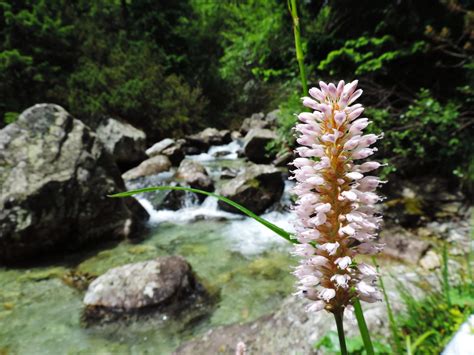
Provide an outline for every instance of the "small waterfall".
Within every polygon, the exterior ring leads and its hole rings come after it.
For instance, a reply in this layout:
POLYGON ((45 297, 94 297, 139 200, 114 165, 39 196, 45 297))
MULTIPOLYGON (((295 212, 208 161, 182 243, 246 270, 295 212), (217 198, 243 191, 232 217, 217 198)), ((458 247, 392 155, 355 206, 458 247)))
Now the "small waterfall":
POLYGON ((195 161, 203 163, 205 162, 217 160, 234 160, 238 158, 238 153, 242 148, 242 144, 239 140, 235 140, 225 145, 215 146, 211 146, 207 152, 196 155, 192 155, 186 156, 187 159, 191 159, 195 161))
MULTIPOLYGON (((138 200, 151 216, 149 222, 152 227, 164 223, 170 223, 178 225, 190 224, 199 220, 222 220, 227 221, 223 227, 222 234, 228 241, 229 248, 236 252, 249 257, 260 254, 265 251, 274 248, 288 248, 288 243, 273 232, 259 223, 242 215, 223 211, 218 208, 218 199, 208 196, 201 204, 194 193, 186 193, 183 202, 183 207, 178 210, 156 209, 152 206, 157 206, 156 201, 163 198, 165 192, 158 192, 158 196, 153 193, 139 196, 138 200)), ((238 170, 246 163, 238 157, 238 153, 241 148, 241 143, 236 140, 226 145, 210 147, 207 153, 187 156, 186 159, 191 159, 199 162, 204 165, 214 181, 218 181, 223 167, 230 162, 232 167, 238 170)), ((290 232, 294 232, 293 217, 290 212, 291 200, 291 192, 294 182, 286 180, 284 192, 281 200, 268 211, 262 217, 290 232)), ((126 185, 130 188, 139 188, 158 185, 173 184, 174 171, 140 179, 126 185)))
POLYGON ((155 210, 150 201, 142 197, 137 199, 150 215, 149 224, 155 226, 167 222, 178 224, 188 224, 200 219, 222 219, 227 220, 242 219, 243 216, 219 210, 217 206, 217 199, 213 197, 207 197, 201 205, 191 204, 176 211, 170 210, 155 210))

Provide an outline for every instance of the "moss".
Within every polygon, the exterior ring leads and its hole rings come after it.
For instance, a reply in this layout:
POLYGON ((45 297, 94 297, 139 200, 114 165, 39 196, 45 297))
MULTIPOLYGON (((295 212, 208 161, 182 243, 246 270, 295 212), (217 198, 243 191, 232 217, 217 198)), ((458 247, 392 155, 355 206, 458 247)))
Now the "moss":
POLYGON ((255 179, 251 179, 246 182, 246 184, 253 188, 258 189, 260 188, 260 184, 261 185, 259 180, 254 178, 255 179))
POLYGON ((67 269, 60 267, 54 267, 52 268, 36 270, 33 271, 29 270, 27 272, 20 276, 18 280, 21 282, 35 281, 39 281, 46 280, 54 278, 61 278, 67 269))
POLYGON ((3 308, 6 310, 12 310, 15 306, 16 305, 12 302, 7 302, 3 303, 3 308))
POLYGON ((271 254, 266 256, 256 259, 249 264, 249 265, 241 270, 242 273, 251 276, 257 276, 262 277, 269 280, 276 279, 282 274, 287 274, 288 270, 289 258, 283 255, 279 254, 271 254))
POLYGON ((423 215, 424 213, 422 209, 423 205, 421 200, 418 198, 405 198, 403 202, 404 202, 404 205, 406 213, 412 215, 423 215))
POLYGON ((156 247, 155 247, 151 245, 138 245, 131 247, 128 251, 128 253, 135 255, 139 255, 156 251, 156 247))
POLYGON ((183 246, 180 251, 183 256, 194 255, 205 255, 209 253, 209 248, 207 245, 201 244, 188 244, 184 246, 183 246))

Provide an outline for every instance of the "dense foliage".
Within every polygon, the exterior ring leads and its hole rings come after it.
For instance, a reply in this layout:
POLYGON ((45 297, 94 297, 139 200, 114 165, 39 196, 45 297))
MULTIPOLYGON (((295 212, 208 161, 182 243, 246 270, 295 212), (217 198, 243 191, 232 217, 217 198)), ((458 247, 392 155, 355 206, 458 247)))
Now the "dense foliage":
MULTIPOLYGON (((104 116, 112 116, 126 120, 146 130, 151 142, 168 135, 178 135, 208 126, 230 127, 250 113, 281 108, 279 149, 291 149, 293 113, 300 111, 298 98, 301 94, 293 42, 292 23, 285 1, 120 0, 76 1, 54 0, 0 0, 0 24, 0 87, 2 94, 0 109, 3 124, 13 121, 19 112, 35 103, 48 101, 58 103, 92 126, 97 125, 104 116)), ((344 0, 308 0, 299 2, 302 38, 309 81, 314 84, 321 79, 332 80, 359 78, 365 91, 364 103, 375 122, 372 129, 386 131, 383 153, 392 164, 391 170, 406 175, 420 168, 465 177, 474 170, 470 164, 473 154, 473 63, 474 3, 470 0, 371 1, 361 0, 355 6, 344 0)))

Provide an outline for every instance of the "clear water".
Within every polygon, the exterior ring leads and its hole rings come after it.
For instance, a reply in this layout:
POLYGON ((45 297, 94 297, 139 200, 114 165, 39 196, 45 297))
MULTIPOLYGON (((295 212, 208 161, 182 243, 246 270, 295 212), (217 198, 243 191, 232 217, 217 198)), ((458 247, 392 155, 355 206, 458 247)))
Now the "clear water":
MULTIPOLYGON (((208 199, 201 205, 190 203, 178 211, 154 211, 143 195, 140 200, 150 210, 152 227, 149 237, 139 244, 125 242, 76 255, 69 255, 51 265, 41 266, 28 269, 0 269, 0 354, 169 354, 182 342, 215 326, 253 320, 274 310, 285 296, 292 291, 293 278, 289 271, 294 262, 290 256, 288 243, 280 239, 258 223, 240 216, 218 211, 216 200, 208 199), (207 310, 204 317, 191 322, 185 313, 177 319, 168 319, 160 314, 150 318, 86 328, 81 325, 82 300, 84 292, 67 285, 63 280, 65 274, 73 268, 76 272, 99 275, 112 267, 150 259, 159 256, 180 254, 189 261, 200 280, 211 293, 217 296, 215 304, 207 310)), ((291 228, 290 213, 273 211, 264 216, 285 228, 291 228)), ((235 160, 225 159, 219 162, 210 159, 206 165, 215 174, 219 166, 238 165, 235 160)))

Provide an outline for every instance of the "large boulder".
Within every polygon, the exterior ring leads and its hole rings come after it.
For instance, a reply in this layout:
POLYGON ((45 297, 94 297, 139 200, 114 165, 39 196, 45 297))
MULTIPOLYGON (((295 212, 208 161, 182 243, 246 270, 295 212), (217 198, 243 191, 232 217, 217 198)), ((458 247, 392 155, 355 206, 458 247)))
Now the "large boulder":
POLYGON ((255 163, 270 163, 275 156, 266 151, 266 146, 273 141, 278 137, 274 131, 266 129, 255 128, 250 130, 247 134, 244 139, 244 153, 247 158, 251 161, 255 163))
POLYGON ((131 199, 110 199, 106 195, 126 190, 119 171, 112 157, 97 137, 85 124, 74 118, 61 107, 53 104, 38 104, 24 111, 16 122, 9 125, 0 131, 0 262, 21 262, 33 257, 57 250, 72 249, 83 244, 128 236, 140 225, 139 220, 127 205, 143 217, 148 218, 142 208, 131 199))
MULTIPOLYGON (((284 189, 284 184, 281 171, 272 166, 266 165, 251 165, 235 178, 229 181, 222 186, 219 192, 222 195, 246 207, 255 213, 260 214, 276 202, 280 200, 284 189)), ((219 200, 218 206, 225 211, 240 213, 237 209, 219 200)))
POLYGON ((161 141, 154 144, 153 146, 146 150, 146 154, 150 157, 158 155, 164 155, 168 157, 171 162, 173 166, 178 166, 180 162, 185 158, 184 149, 184 145, 185 141, 181 139, 176 141, 170 138, 166 138, 161 141))
POLYGON ((129 264, 111 269, 93 281, 89 286, 83 301, 85 306, 84 315, 87 322, 115 320, 119 316, 130 313, 145 312, 156 310, 165 312, 170 311, 176 312, 185 308, 195 301, 198 295, 203 295, 203 288, 196 280, 191 267, 185 259, 179 256, 167 256, 148 261, 129 264))
POLYGON ((176 176, 177 180, 181 182, 185 185, 195 188, 207 191, 214 191, 214 185, 212 180, 207 173, 204 167, 199 163, 195 161, 191 160, 183 160, 178 168, 176 176))
POLYGON ((127 123, 116 120, 112 118, 109 118, 101 123, 96 130, 96 134, 103 143, 105 147, 113 156, 117 164, 122 170, 126 170, 138 164, 146 158, 145 152, 146 144, 146 136, 144 132, 127 123))
POLYGON ((136 167, 129 170, 122 175, 123 180, 131 180, 143 177, 157 174, 161 172, 168 171, 171 167, 171 163, 168 157, 163 155, 157 155, 144 161, 136 167))
POLYGON ((221 145, 225 144, 230 143, 232 139, 230 131, 226 130, 218 130, 215 128, 207 128, 200 132, 186 137, 186 145, 188 148, 194 148, 202 152, 207 150, 210 146, 215 145, 221 145))

